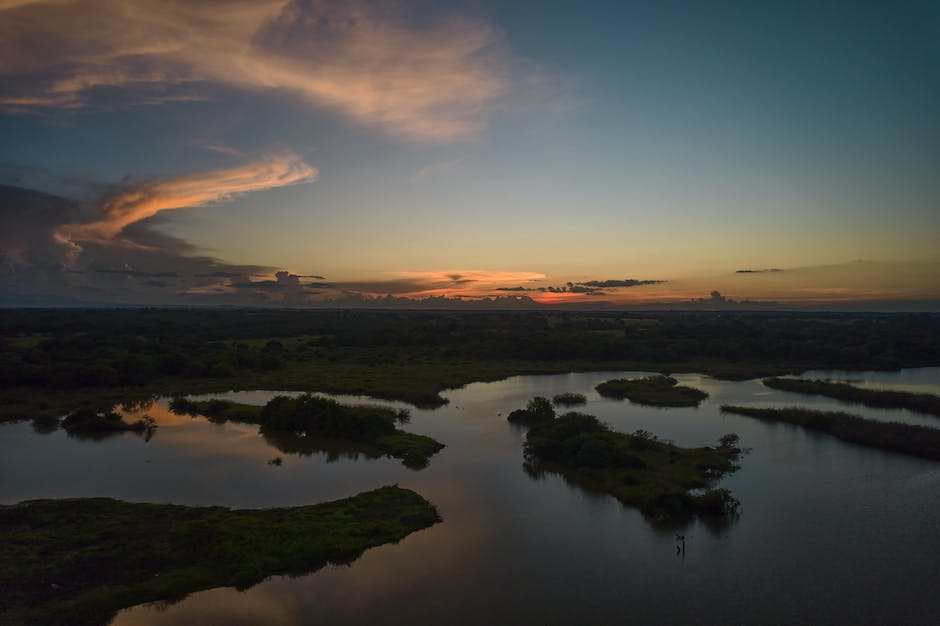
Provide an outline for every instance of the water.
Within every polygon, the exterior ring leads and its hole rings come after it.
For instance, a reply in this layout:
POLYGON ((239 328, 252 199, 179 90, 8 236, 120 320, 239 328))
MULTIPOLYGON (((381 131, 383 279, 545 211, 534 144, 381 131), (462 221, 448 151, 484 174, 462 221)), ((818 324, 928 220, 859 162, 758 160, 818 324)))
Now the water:
MULTIPOLYGON (((274 577, 244 592, 224 588, 195 593, 175 605, 142 605, 119 613, 116 625, 198 624, 479 624, 762 623, 936 624, 940 604, 940 464, 855 446, 793 427, 718 412, 720 404, 829 406, 872 417, 940 426, 940 419, 899 411, 871 409, 767 389, 757 382, 724 382, 692 374, 675 377, 712 394, 699 408, 661 409, 601 398, 592 388, 606 379, 639 373, 609 372, 513 378, 448 391, 449 405, 435 410, 413 410, 409 431, 432 436, 448 445, 423 471, 411 471, 393 459, 369 459, 353 450, 287 454, 270 445, 252 425, 220 424, 169 414, 164 399, 144 410, 161 424, 151 442, 129 433, 99 442, 72 440, 61 430, 39 436, 28 423, 0 425, 0 498, 4 502, 50 497, 110 496, 129 500, 240 507, 290 506, 329 500, 392 483, 416 490, 438 506, 444 522, 393 544, 371 549, 351 565, 330 567, 300 578, 274 577), (523 430, 507 424, 504 416, 534 395, 550 396, 566 391, 586 394, 589 404, 577 409, 597 415, 620 431, 644 429, 682 445, 712 445, 723 433, 736 432, 750 452, 741 458, 742 469, 721 481, 742 503, 741 517, 724 529, 694 522, 683 531, 687 538, 685 557, 676 557, 674 531, 654 528, 637 512, 606 496, 587 493, 552 474, 535 481, 522 470, 523 430), (285 459, 281 467, 266 464, 275 455, 285 459)), ((894 373, 827 373, 886 387, 940 379, 940 367, 894 373)), ((263 404, 274 392, 243 392, 216 396, 263 404)))

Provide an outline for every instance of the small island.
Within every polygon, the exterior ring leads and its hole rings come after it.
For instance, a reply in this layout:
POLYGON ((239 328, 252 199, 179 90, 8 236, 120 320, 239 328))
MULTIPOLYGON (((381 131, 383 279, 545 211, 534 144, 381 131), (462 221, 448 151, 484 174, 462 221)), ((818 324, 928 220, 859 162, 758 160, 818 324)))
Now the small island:
POLYGON ((556 406, 573 406, 586 404, 587 400, 586 396, 582 394, 568 392, 555 395, 552 399, 552 403, 556 406))
POLYGON ((108 498, 40 500, 0 507, 0 525, 5 547, 0 552, 0 624, 105 625, 120 609, 151 601, 178 600, 195 591, 224 586, 245 589, 273 575, 303 575, 330 563, 350 563, 368 548, 400 540, 414 532, 441 521, 434 506, 413 491, 388 486, 341 500, 309 506, 252 510, 122 502, 108 498))
POLYGON ((763 380, 764 385, 773 389, 804 394, 825 396, 845 402, 859 404, 874 408, 904 409, 940 417, 940 397, 932 394, 888 390, 866 389, 846 383, 823 380, 811 380, 773 377, 763 380))
POLYGON ((507 417, 508 421, 515 424, 525 426, 531 426, 551 421, 556 418, 556 414, 552 402, 546 398, 541 396, 536 396, 529 400, 525 409, 519 409, 511 411, 507 417))
POLYGON ((98 412, 89 408, 81 408, 71 413, 64 418, 61 423, 62 428, 71 436, 90 439, 102 439, 115 434, 125 432, 132 432, 149 436, 156 427, 152 419, 147 417, 132 423, 125 422, 120 414, 113 411, 98 412))
POLYGON ((796 407, 780 408, 759 408, 723 405, 721 411, 745 416, 771 422, 782 422, 824 433, 845 441, 869 447, 940 461, 940 429, 925 426, 866 419, 862 417, 842 412, 813 410, 796 407))
POLYGON ((640 378, 628 379, 615 379, 598 384, 595 388, 602 396, 619 399, 628 399, 634 403, 652 406, 671 407, 697 406, 708 397, 707 393, 694 388, 678 385, 678 381, 670 376, 662 375, 655 375, 640 378))
POLYGON ((296 397, 276 396, 263 407, 220 400, 194 401, 181 398, 171 401, 171 411, 180 414, 205 415, 210 421, 223 422, 228 420, 259 424, 261 433, 271 441, 283 440, 285 435, 308 437, 330 438, 367 444, 387 455, 399 459, 409 468, 420 469, 427 466, 431 457, 446 446, 429 437, 410 433, 397 428, 396 424, 408 420, 408 411, 373 405, 343 405, 333 399, 307 394, 296 397))
MULTIPOLYGON (((613 431, 594 416, 573 412, 558 417, 530 416, 524 449, 527 471, 536 475, 545 472, 554 472, 583 487, 612 495, 625 504, 638 507, 646 515, 656 521, 669 521, 686 519, 694 515, 716 518, 728 517, 735 513, 739 503, 727 489, 709 487, 720 477, 738 468, 734 462, 740 453, 737 435, 729 434, 722 437, 717 447, 683 448, 659 439, 645 430, 627 434, 613 431)), ((536 408, 542 403, 534 397, 528 406, 536 408)))

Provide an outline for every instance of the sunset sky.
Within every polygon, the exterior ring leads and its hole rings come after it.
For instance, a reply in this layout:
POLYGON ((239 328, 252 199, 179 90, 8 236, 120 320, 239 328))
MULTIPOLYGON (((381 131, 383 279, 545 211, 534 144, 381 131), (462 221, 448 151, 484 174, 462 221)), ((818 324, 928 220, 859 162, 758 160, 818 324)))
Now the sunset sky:
POLYGON ((940 4, 933 0, 738 2, 395 2, 247 0, 0 0, 0 304, 212 304, 318 306, 403 305, 406 297, 439 307, 487 297, 493 306, 735 307, 762 306, 940 309, 940 4))

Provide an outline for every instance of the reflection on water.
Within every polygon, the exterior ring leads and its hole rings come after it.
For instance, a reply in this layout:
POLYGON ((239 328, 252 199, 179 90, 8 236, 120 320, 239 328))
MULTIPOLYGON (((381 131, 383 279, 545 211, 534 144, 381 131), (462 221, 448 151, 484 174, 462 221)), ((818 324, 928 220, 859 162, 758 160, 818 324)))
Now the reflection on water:
POLYGON ((261 434, 265 441, 282 453, 302 456, 321 455, 325 457, 326 462, 334 462, 340 459, 357 460, 361 458, 373 460, 386 456, 384 452, 373 446, 366 444, 348 440, 320 437, 299 435, 292 432, 274 432, 261 434))
MULTIPOLYGON (((676 375, 680 382, 711 393, 699 408, 661 409, 601 398, 593 389, 598 382, 635 373, 613 372, 515 378, 471 385, 447 393, 451 404, 436 410, 413 410, 409 430, 448 444, 424 471, 412 472, 396 461, 353 450, 331 452, 322 442, 267 441, 253 424, 213 423, 168 412, 164 398, 126 412, 128 418, 148 414, 160 425, 149 444, 129 433, 92 444, 69 439, 61 429, 40 436, 25 423, 0 425, 0 497, 5 503, 40 497, 112 496, 129 500, 251 507, 288 506, 334 499, 390 483, 414 489, 436 504, 445 522, 394 544, 369 550, 351 566, 331 567, 300 578, 275 577, 244 592, 223 588, 197 593, 176 604, 139 606, 119 614, 115 624, 332 624, 627 623, 762 623, 933 624, 940 611, 940 469, 936 463, 863 448, 796 428, 718 412, 721 403, 761 406, 798 405, 847 410, 837 401, 768 390, 757 381, 727 382, 694 375, 676 375), (684 530, 687 551, 676 557, 675 529, 652 527, 639 512, 547 473, 535 480, 523 471, 523 430, 508 425, 504 416, 534 395, 551 396, 561 392, 584 393, 589 401, 583 409, 622 431, 647 430, 683 446, 710 445, 725 433, 736 432, 750 453, 741 458, 741 469, 720 481, 743 504, 739 519, 728 527, 712 528, 697 520, 684 530), (266 462, 284 453, 281 468, 266 462)), ((876 419, 901 419, 938 426, 940 420, 908 413, 853 406, 848 410, 876 419)), ((275 393, 257 392, 228 398, 262 404, 275 393)), ((848 373, 875 385, 883 373, 848 373)), ((940 368, 910 374, 938 378, 940 368)))

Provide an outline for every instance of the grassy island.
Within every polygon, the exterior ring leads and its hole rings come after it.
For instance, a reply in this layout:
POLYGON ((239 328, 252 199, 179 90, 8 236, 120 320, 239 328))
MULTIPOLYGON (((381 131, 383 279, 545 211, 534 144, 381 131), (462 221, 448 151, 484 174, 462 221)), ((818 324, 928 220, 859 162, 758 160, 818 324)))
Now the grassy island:
POLYGON ((529 400, 525 409, 519 409, 511 411, 507 417, 507 420, 512 423, 524 426, 531 426, 552 421, 556 416, 552 402, 545 397, 537 396, 529 400))
POLYGON ((682 448, 659 439, 644 430, 629 434, 612 431, 594 416, 573 412, 533 424, 528 431, 524 448, 528 470, 535 474, 546 471, 559 473, 580 486, 612 495, 625 504, 638 507, 648 516, 659 521, 675 520, 695 515, 722 517, 730 515, 737 509, 738 503, 727 489, 708 489, 716 479, 737 468, 734 462, 740 452, 737 436, 732 434, 723 437, 718 447, 682 448), (689 490, 705 490, 694 495, 689 490))
POLYGON ((587 400, 586 396, 582 394, 569 392, 567 393, 558 394, 552 397, 552 403, 557 406, 573 406, 586 404, 587 400))
POLYGON ((843 412, 823 411, 795 407, 785 408, 758 408, 723 405, 721 411, 752 417, 771 422, 782 422, 825 433, 842 440, 861 445, 934 460, 940 460, 940 429, 918 425, 872 420, 843 412))
POLYGON ((631 379, 615 379, 598 384, 595 389, 603 396, 620 399, 626 398, 635 403, 653 406, 675 407, 686 406, 697 406, 709 395, 705 392, 694 388, 679 385, 676 379, 663 375, 657 375, 631 379))
POLYGON ((291 452, 303 449, 299 442, 289 443, 292 435, 316 438, 329 438, 365 444, 392 457, 400 459, 408 468, 419 469, 427 466, 431 457, 445 446, 429 437, 406 432, 395 425, 408 419, 408 411, 399 411, 386 407, 371 405, 343 405, 332 399, 305 394, 298 397, 277 396, 262 407, 231 402, 223 400, 193 401, 180 398, 172 401, 171 410, 180 414, 204 415, 213 422, 229 420, 259 424, 263 435, 271 442, 282 442, 288 445, 282 451, 291 452))
POLYGON ((940 397, 932 394, 887 390, 865 389, 846 383, 818 380, 810 380, 776 377, 763 380, 763 385, 774 389, 805 394, 821 395, 846 402, 859 404, 874 408, 901 408, 940 417, 940 397))
POLYGON ((30 501, 0 508, 0 530, 4 538, 0 553, 0 624, 106 624, 118 610, 145 602, 179 599, 195 591, 223 586, 246 588, 272 575, 301 575, 318 569, 327 563, 350 563, 368 548, 399 540, 440 520, 434 506, 412 491, 389 486, 341 500, 310 506, 256 510, 232 510, 225 508, 132 503, 103 498, 30 501))

